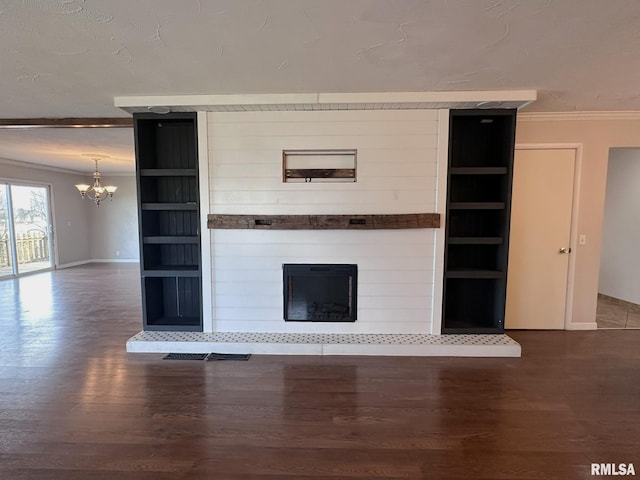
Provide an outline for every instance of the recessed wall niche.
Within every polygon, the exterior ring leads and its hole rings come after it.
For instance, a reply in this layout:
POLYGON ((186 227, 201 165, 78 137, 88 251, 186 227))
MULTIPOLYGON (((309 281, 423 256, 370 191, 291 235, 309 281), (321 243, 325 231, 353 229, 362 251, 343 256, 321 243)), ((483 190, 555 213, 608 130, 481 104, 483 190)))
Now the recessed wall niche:
POLYGON ((325 150, 283 150, 282 156, 283 160, 283 183, 351 183, 356 181, 356 165, 357 149, 327 149, 325 150))

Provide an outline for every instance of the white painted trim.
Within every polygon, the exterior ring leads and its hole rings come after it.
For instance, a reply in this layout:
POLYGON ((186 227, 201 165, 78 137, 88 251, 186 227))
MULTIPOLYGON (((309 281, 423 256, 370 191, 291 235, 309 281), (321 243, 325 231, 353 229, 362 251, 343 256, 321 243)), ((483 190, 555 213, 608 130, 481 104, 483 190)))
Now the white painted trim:
POLYGON ((318 104, 326 104, 371 103, 439 103, 498 102, 517 101, 528 102, 536 100, 538 93, 534 90, 505 90, 501 91, 453 91, 397 92, 327 93, 318 93, 318 104))
POLYGON ((597 330, 597 323, 595 322, 581 322, 577 323, 574 323, 570 324, 567 328, 567 330, 573 331, 586 330, 597 330))
POLYGON ((208 116, 206 112, 197 112, 197 125, 199 176, 200 230, 201 252, 201 273, 202 295, 203 323, 203 332, 214 332, 213 306, 213 290, 212 269, 211 234, 207 224, 207 217, 210 207, 209 168, 208 143, 208 116))
POLYGON ((51 221, 50 223, 52 231, 51 233, 52 251, 54 256, 53 261, 53 268, 55 269, 59 268, 58 261, 59 263, 59 246, 57 226, 57 216, 53 188, 52 184, 49 188, 50 209, 51 221))
POLYGON ((435 212, 440 214, 440 228, 435 230, 434 249, 434 267, 432 297, 432 310, 431 335, 441 335, 443 303, 444 256, 446 224, 446 207, 448 164, 449 126, 449 110, 441 108, 438 112, 438 127, 437 162, 435 212))
POLYGON ((63 269, 70 268, 87 264, 92 263, 92 260, 81 260, 83 261, 69 262, 71 263, 61 264, 56 266, 56 269, 63 269))
POLYGON ((10 250, 9 254, 11 261, 12 276, 15 277, 19 275, 17 267, 19 263, 17 249, 15 226, 15 215, 13 209, 13 204, 11 184, 5 184, 6 211, 7 215, 7 224, 9 237, 8 237, 10 244, 9 250, 10 250))
POLYGON ((573 193, 570 232, 570 247, 573 253, 569 258, 564 326, 565 330, 579 330, 585 328, 573 328, 573 309, 575 285, 576 255, 578 255, 578 224, 580 201, 580 194, 582 170, 582 162, 583 148, 582 144, 576 143, 564 143, 560 144, 516 144, 515 150, 535 150, 569 149, 575 151, 574 157, 575 159, 574 170, 573 193))
POLYGON ((140 260, 136 259, 92 259, 91 258, 90 263, 140 263, 140 260))
POLYGON ((28 186, 47 187, 52 188, 52 185, 50 183, 39 181, 33 180, 29 180, 7 177, 0 177, 0 183, 7 183, 18 186, 25 186, 30 187, 28 186))
POLYGON ((114 106, 125 109, 160 106, 169 107, 192 107, 207 106, 211 107, 280 105, 295 111, 295 106, 310 105, 342 105, 345 109, 350 105, 369 105, 376 109, 389 108, 389 104, 411 104, 418 108, 434 108, 432 104, 447 104, 453 107, 458 104, 493 102, 520 102, 522 107, 536 100, 538 93, 534 90, 500 90, 496 91, 445 91, 405 92, 363 92, 341 93, 256 94, 143 96, 114 96, 114 106))
POLYGON ((319 93, 306 93, 304 94, 240 94, 218 95, 196 95, 140 96, 122 96, 114 97, 114 106, 122 108, 133 107, 138 107, 165 106, 170 107, 187 106, 208 105, 212 106, 235 105, 258 105, 281 104, 318 104, 319 93))
POLYGON ((93 263, 135 263, 139 264, 140 263, 138 259, 92 259, 88 260, 83 260, 64 264, 56 265, 55 269, 65 269, 88 264, 93 263))
POLYGON ((10 165, 19 167, 36 169, 39 170, 51 171, 61 173, 83 176, 88 173, 85 171, 79 171, 56 167, 32 163, 23 161, 13 160, 4 158, 0 158, 0 164, 10 165))
POLYGON ((579 120, 596 121, 619 120, 640 120, 640 111, 585 111, 577 112, 522 112, 518 113, 518 121, 572 121, 579 120))
POLYGON ((53 186, 49 183, 46 187, 48 200, 48 231, 48 246, 50 254, 50 268, 55 270, 58 260, 58 251, 56 237, 57 234, 55 224, 55 216, 53 196, 53 186))
POLYGON ((565 329, 569 329, 573 323, 573 312, 575 284, 576 257, 579 253, 579 239, 578 222, 580 206, 580 198, 583 158, 583 147, 580 143, 575 145, 575 161, 574 174, 573 197, 571 224, 571 245, 572 251, 576 254, 570 255, 569 262, 569 267, 567 287, 567 303, 565 323, 565 329))

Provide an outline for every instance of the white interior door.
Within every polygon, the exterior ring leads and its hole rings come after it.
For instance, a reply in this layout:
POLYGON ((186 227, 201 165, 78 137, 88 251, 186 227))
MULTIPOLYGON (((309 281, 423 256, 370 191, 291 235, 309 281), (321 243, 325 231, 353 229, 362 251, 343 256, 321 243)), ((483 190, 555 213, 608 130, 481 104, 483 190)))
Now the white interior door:
POLYGON ((574 180, 576 151, 572 149, 527 149, 515 151, 510 237, 505 323, 506 329, 564 329, 567 297, 567 287, 569 263, 574 180))

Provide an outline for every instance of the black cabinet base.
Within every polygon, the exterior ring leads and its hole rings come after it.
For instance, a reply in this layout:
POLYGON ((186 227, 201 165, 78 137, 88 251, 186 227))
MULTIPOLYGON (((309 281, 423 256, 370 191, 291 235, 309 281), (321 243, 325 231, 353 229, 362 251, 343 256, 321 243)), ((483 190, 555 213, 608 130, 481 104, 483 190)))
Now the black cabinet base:
POLYGON ((153 324, 146 324, 144 330, 147 331, 186 331, 201 332, 202 330, 199 317, 162 317, 155 320, 153 324))

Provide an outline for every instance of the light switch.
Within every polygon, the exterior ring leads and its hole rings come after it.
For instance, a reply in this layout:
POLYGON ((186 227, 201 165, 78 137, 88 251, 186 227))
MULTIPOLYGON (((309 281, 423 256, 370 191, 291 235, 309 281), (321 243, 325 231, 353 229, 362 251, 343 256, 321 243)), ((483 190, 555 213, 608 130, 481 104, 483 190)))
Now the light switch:
POLYGON ((579 245, 586 245, 587 239, 585 234, 580 234, 579 239, 579 245))

